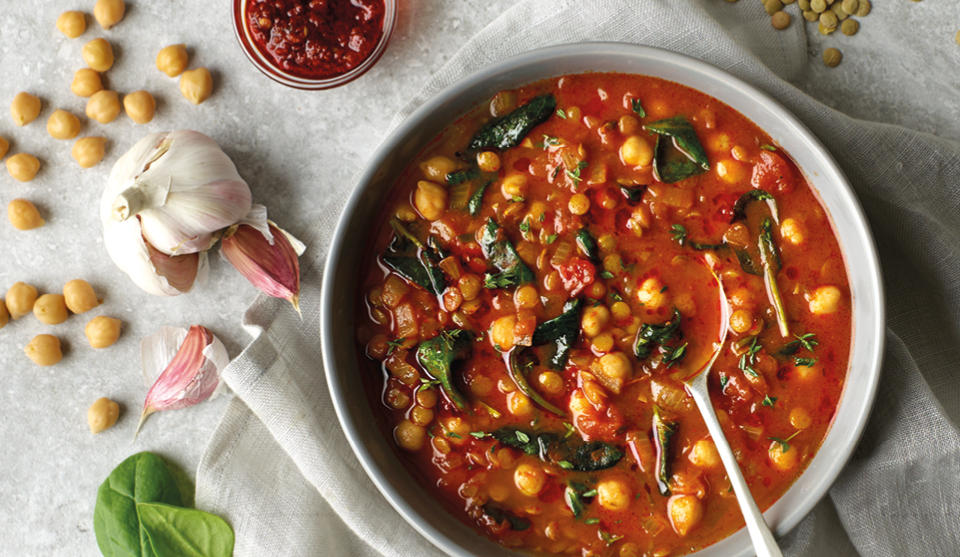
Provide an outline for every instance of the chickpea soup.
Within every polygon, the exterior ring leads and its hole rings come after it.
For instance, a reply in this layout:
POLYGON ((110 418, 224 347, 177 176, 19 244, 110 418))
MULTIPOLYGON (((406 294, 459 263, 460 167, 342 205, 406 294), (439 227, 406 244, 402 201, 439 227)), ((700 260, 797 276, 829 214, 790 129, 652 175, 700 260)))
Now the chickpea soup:
POLYGON ((505 546, 536 554, 623 556, 682 555, 717 542, 744 526, 741 515, 712 438, 682 384, 720 350, 709 377, 712 401, 760 509, 771 506, 804 470, 826 435, 838 405, 848 365, 852 329, 850 292, 844 261, 828 216, 794 162, 746 117, 705 94, 658 78, 619 74, 582 74, 541 81, 500 94, 447 128, 399 178, 373 229, 364 263, 357 336, 374 415, 413 477, 464 523, 505 546), (721 325, 721 302, 730 307, 730 320, 721 325), (717 281, 722 281, 727 301, 721 301, 717 281))

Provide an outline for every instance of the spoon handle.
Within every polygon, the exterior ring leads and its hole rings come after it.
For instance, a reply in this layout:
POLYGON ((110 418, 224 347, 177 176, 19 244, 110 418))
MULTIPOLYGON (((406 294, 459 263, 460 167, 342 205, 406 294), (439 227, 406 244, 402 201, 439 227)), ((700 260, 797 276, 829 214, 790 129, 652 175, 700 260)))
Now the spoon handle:
POLYGON ((751 538, 758 557, 783 557, 776 541, 756 503, 742 474, 732 450, 724 434, 707 391, 707 373, 702 373, 687 385, 708 427, 736 495, 751 538))

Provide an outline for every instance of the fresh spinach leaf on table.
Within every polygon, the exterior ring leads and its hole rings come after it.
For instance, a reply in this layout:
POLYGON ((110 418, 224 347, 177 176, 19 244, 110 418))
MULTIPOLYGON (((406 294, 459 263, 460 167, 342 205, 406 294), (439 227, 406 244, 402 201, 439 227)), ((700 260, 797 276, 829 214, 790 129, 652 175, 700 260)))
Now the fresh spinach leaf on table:
POLYGON ((149 545, 156 557, 230 557, 233 553, 235 538, 232 528, 221 518, 206 512, 159 503, 138 503, 136 507, 142 530, 149 545))

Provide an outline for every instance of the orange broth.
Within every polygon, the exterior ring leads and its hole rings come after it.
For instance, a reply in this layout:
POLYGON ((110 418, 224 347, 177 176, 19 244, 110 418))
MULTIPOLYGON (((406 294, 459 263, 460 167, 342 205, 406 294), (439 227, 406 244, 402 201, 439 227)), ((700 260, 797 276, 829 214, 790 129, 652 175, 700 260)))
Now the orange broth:
POLYGON ((801 474, 824 439, 836 411, 847 372, 852 329, 850 293, 843 258, 829 218, 800 171, 767 134, 738 112, 703 93, 658 78, 619 74, 582 74, 541 81, 503 93, 450 126, 399 177, 370 236, 358 308, 358 343, 374 414, 410 473, 464 523, 505 546, 536 554, 643 556, 682 555, 717 542, 743 527, 743 519, 709 434, 681 381, 701 368, 719 346, 721 306, 714 272, 723 283, 732 314, 729 333, 708 379, 712 400, 759 508, 769 508, 801 474), (691 125, 709 161, 709 171, 665 185, 653 170, 656 136, 642 127, 679 115, 691 125), (479 128, 545 94, 553 94, 557 109, 511 148, 466 148, 479 128), (384 254, 398 235, 388 222, 393 217, 423 245, 409 254, 434 253, 443 278, 433 292, 385 262, 384 254), (580 299, 574 341, 564 364, 551 368, 551 343, 536 342, 544 323, 565 313, 565 303, 580 299), (493 265, 482 245, 491 219, 533 277, 512 282, 493 265), (455 360, 449 369, 454 395, 417 357, 426 342, 453 344, 467 334, 470 353, 455 360), (764 220, 782 264, 778 270, 767 253, 790 333, 784 336, 759 253, 764 220), (762 199, 746 204, 742 217, 734 220, 735 204, 745 193, 761 189, 772 195, 779 215, 762 199), (678 319, 674 334, 637 350, 638 339, 678 319), (597 243, 593 254, 575 241, 582 229, 597 243), (466 202, 488 183, 475 216, 466 202), (737 258, 744 251, 760 275, 750 273, 737 258), (456 172, 473 169, 483 167, 458 185, 456 172), (588 446, 586 461, 575 450, 588 446), (674 431, 664 444, 659 433, 674 431))

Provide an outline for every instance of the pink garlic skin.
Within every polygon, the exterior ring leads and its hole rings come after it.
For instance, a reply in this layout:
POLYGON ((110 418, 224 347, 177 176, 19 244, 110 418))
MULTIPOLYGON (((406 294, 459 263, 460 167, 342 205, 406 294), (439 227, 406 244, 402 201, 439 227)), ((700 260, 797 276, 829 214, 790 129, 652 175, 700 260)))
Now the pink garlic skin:
POLYGON ((215 338, 209 329, 195 324, 190 330, 173 359, 162 372, 148 392, 144 405, 142 420, 152 412, 179 409, 191 406, 204 401, 212 395, 219 383, 219 376, 215 363, 204 354, 204 349, 214 342, 215 338))
POLYGON ((271 223, 269 225, 273 238, 273 244, 261 232, 252 226, 244 224, 238 226, 233 234, 221 240, 221 252, 230 264, 253 285, 269 296, 289 300, 297 309, 300 289, 300 271, 297 253, 282 230, 271 223))

